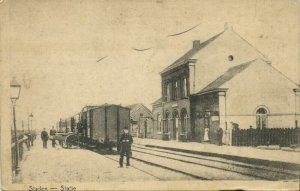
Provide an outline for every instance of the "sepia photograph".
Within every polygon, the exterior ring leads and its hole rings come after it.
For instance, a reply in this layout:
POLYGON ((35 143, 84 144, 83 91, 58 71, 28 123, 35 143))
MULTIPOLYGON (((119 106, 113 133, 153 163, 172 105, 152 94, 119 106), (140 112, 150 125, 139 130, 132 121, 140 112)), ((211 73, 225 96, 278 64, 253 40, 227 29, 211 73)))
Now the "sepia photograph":
POLYGON ((0 114, 1 190, 50 191, 107 190, 300 190, 300 176, 300 16, 298 0, 107 0, 0 0, 0 74, 1 110, 0 114))

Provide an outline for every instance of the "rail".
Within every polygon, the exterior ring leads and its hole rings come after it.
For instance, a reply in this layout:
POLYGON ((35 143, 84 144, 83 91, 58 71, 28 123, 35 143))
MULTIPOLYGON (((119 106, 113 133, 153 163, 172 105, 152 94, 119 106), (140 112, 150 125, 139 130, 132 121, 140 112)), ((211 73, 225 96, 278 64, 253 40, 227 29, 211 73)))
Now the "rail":
POLYGON ((24 149, 25 144, 27 148, 27 150, 30 150, 30 147, 33 146, 33 142, 35 138, 35 136, 34 134, 30 134, 26 136, 22 135, 18 137, 18 143, 19 147, 18 148, 18 152, 17 149, 16 144, 15 142, 11 143, 11 154, 12 166, 12 170, 15 174, 17 173, 19 161, 20 161, 23 159, 24 149))

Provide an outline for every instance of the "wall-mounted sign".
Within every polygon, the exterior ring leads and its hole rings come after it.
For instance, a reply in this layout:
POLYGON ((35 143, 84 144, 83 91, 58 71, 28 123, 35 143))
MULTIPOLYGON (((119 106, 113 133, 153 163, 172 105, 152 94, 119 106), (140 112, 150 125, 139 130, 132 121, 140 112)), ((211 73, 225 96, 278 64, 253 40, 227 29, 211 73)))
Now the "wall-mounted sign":
POLYGON ((219 116, 212 116, 211 119, 213 121, 219 121, 219 116))
POLYGON ((172 107, 177 107, 178 105, 179 104, 176 103, 172 104, 172 107))

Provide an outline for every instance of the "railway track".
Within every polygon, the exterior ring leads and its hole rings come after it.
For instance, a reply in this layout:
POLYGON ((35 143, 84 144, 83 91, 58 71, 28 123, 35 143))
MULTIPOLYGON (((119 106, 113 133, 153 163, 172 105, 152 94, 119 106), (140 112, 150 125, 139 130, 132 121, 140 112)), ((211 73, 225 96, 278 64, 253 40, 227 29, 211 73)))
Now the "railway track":
MULTIPOLYGON (((252 164, 225 159, 214 157, 203 156, 196 154, 191 154, 178 151, 171 151, 163 149, 155 148, 151 148, 141 145, 133 145, 132 149, 136 156, 140 157, 144 156, 149 155, 155 156, 162 159, 169 159, 170 163, 177 164, 173 161, 189 164, 193 164, 195 167, 210 168, 214 170, 220 170, 222 175, 228 174, 229 180, 232 172, 240 175, 240 179, 249 179, 272 180, 289 180, 298 179, 299 175, 299 170, 295 169, 291 170, 292 169, 273 168, 275 167, 264 166, 260 164, 252 164)), ((234 179, 236 177, 231 177, 234 179)))
MULTIPOLYGON (((176 179, 193 180, 263 180, 297 180, 299 176, 299 172, 297 170, 285 169, 281 169, 263 166, 259 164, 252 164, 230 160, 221 158, 211 157, 177 151, 172 151, 164 149, 147 147, 143 145, 132 144, 132 149, 133 155, 131 168, 135 168, 154 177, 158 180, 172 180, 176 179)), ((106 157, 118 163, 119 157, 116 153, 115 155, 102 155, 106 157)))

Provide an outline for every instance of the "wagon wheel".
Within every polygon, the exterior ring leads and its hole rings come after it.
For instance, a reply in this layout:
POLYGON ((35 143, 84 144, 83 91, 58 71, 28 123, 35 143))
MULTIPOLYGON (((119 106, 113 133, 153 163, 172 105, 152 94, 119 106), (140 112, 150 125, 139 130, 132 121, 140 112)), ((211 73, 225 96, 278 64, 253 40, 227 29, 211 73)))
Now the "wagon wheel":
POLYGON ((71 148, 74 143, 74 142, 76 138, 76 136, 74 135, 70 135, 66 137, 65 142, 66 148, 71 148))
POLYGON ((62 141, 61 142, 61 146, 64 148, 68 148, 66 140, 62 141))

